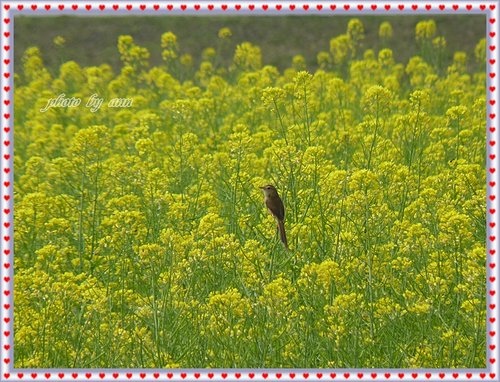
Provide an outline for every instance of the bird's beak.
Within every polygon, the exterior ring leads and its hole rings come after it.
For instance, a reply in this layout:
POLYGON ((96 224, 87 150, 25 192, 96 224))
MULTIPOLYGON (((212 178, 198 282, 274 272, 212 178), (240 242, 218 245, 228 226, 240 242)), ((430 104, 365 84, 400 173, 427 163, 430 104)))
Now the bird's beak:
POLYGON ((265 186, 262 186, 258 188, 262 189, 261 190, 265 189, 265 186))

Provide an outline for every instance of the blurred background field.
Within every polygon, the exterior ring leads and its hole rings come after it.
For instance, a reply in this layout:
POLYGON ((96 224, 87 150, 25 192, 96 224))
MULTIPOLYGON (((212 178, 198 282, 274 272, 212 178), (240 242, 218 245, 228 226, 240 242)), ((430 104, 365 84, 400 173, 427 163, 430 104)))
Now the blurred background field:
MULTIPOLYGON (((223 58, 225 63, 229 62, 236 44, 245 41, 252 42, 261 48, 263 55, 263 63, 275 66, 281 70, 289 66, 293 57, 301 53, 306 59, 307 68, 314 71, 317 67, 316 55, 319 51, 327 50, 331 38, 345 32, 350 17, 345 16, 325 17, 315 16, 305 17, 292 16, 288 17, 136 17, 132 19, 125 17, 16 17, 15 40, 15 62, 19 63, 22 54, 28 46, 37 46, 41 49, 46 67, 55 74, 61 62, 73 60, 84 66, 97 65, 108 63, 116 70, 120 68, 121 62, 115 46, 119 35, 131 35, 138 44, 147 48, 151 54, 152 66, 162 63, 159 36, 166 31, 171 31, 177 35, 181 52, 192 56, 197 66, 201 60, 201 52, 208 47, 213 47, 218 31, 224 27, 230 28, 233 34, 233 39, 228 45, 223 58), (53 38, 60 35, 68 42, 63 51, 54 47, 53 38)), ((364 16, 365 36, 363 43, 364 48, 381 49, 385 44, 378 39, 378 29, 381 22, 389 21, 392 25, 395 35, 390 44, 397 62, 405 62, 418 51, 414 43, 415 25, 426 16, 384 17, 364 16)), ((460 50, 471 52, 479 39, 485 36, 485 18, 481 16, 462 16, 433 16, 438 28, 437 34, 444 36, 447 42, 447 51, 446 58, 449 64, 455 51, 460 50)))

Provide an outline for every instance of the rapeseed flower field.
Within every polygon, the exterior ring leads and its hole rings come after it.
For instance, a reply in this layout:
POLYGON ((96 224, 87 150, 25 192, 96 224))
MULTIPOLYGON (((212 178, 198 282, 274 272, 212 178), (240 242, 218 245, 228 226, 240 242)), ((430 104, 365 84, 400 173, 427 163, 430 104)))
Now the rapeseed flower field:
MULTIPOLYGON (((217 48, 207 47, 198 68, 177 43, 177 35, 167 32, 160 37, 163 65, 150 67, 148 51, 125 34, 117 40, 123 68, 116 74, 108 65, 81 67, 74 61, 62 62, 58 75, 50 75, 37 48, 27 49, 15 78, 15 367, 110 367, 167 368, 297 367, 312 368, 374 367, 485 367, 485 72, 470 72, 471 63, 483 69, 486 55, 484 39, 473 52, 455 52, 451 64, 445 64, 446 40, 437 34, 433 19, 417 23, 414 42, 421 52, 404 63, 396 62, 389 44, 395 32, 387 21, 380 25, 379 36, 387 47, 377 51, 362 46, 364 27, 360 19, 351 19, 345 33, 332 38, 328 47, 317 55, 318 71, 307 72, 304 57, 296 56, 284 72, 263 64, 259 46, 246 42, 239 43, 229 65, 222 65, 217 48), (269 183, 277 186, 285 205, 289 252, 280 244, 272 217, 266 212, 259 187, 269 183), (49 103, 62 94, 59 106, 49 103)), ((219 47, 233 35, 224 27, 216 38, 219 47)), ((63 36, 53 42, 63 48, 63 36)))

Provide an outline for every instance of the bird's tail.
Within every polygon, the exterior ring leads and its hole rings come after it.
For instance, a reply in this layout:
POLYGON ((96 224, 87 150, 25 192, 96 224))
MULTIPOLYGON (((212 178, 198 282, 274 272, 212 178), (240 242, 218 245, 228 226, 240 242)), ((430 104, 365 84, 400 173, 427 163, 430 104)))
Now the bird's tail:
POLYGON ((284 224, 284 221, 278 221, 278 227, 280 238, 286 249, 288 249, 287 239, 286 236, 284 224))

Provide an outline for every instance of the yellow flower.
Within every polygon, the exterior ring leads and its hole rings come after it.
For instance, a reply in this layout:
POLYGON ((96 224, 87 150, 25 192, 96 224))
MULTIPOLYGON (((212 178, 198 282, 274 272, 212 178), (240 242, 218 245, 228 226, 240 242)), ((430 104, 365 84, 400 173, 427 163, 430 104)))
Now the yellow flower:
POLYGON ((221 28, 218 33, 218 37, 221 39, 228 39, 232 36, 232 32, 231 32, 230 28, 224 27, 225 28, 221 28))

